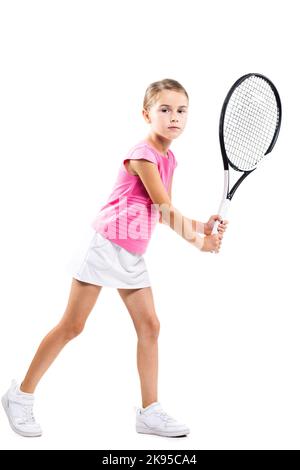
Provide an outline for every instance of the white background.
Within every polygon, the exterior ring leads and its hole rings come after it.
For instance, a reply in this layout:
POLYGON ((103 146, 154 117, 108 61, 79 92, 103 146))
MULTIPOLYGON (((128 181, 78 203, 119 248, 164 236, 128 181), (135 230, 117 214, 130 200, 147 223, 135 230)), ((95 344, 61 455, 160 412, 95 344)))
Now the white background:
POLYGON ((82 334, 65 348, 37 387, 35 412, 45 432, 41 438, 25 439, 12 433, 2 408, 0 412, 0 448, 7 449, 300 449, 299 309, 298 305, 299 229, 299 122, 299 29, 296 1, 154 1, 8 1, 0 3, 0 96, 1 205, 0 388, 2 396, 14 376, 20 382, 42 337, 57 323, 65 309, 69 293, 72 264, 90 239, 90 224, 112 189, 122 158, 129 148, 147 135, 149 129, 142 117, 142 102, 147 85, 163 78, 177 79, 190 95, 190 109, 186 131, 170 145, 178 161, 173 186, 173 204, 185 215, 204 221, 218 209, 223 183, 223 170, 218 139, 218 118, 223 99, 234 80, 247 72, 260 72, 274 80, 283 102, 283 120, 280 136, 272 154, 240 187, 230 209, 230 224, 219 255, 200 253, 166 226, 158 225, 145 256, 152 284, 160 327, 159 399, 167 412, 189 425, 191 432, 187 438, 175 439, 136 434, 134 406, 142 405, 136 363, 136 336, 132 321, 116 290, 104 288, 82 334))

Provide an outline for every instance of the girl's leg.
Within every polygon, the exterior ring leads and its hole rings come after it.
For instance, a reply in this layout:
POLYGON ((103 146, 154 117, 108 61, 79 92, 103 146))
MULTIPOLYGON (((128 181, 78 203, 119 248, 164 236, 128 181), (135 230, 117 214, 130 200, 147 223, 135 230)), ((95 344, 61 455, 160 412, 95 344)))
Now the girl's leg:
POLYGON ((137 346, 137 365, 140 378, 143 408, 157 400, 158 374, 158 340, 160 325, 158 318, 155 311, 153 296, 151 287, 136 289, 117 289, 120 295, 125 304, 134 324, 138 339, 137 346))
POLYGON ((46 336, 42 341, 32 361, 25 377, 20 387, 21 391, 29 393, 33 393, 40 379, 52 363, 62 349, 69 341, 77 336, 83 329, 86 321, 96 302, 98 296, 102 287, 82 282, 72 278, 72 283, 67 306, 64 314, 59 322, 46 336))

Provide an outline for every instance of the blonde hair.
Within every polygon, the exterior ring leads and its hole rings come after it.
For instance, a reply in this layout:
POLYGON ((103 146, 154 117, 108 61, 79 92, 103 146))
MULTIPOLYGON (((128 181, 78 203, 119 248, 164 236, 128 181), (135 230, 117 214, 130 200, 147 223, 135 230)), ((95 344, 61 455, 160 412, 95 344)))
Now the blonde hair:
POLYGON ((143 108, 147 111, 154 105, 158 98, 160 92, 164 90, 173 90, 179 92, 181 92, 185 94, 188 100, 189 100, 188 94, 184 87, 177 81, 172 79, 164 79, 159 81, 154 82, 149 85, 146 90, 143 102, 143 108))

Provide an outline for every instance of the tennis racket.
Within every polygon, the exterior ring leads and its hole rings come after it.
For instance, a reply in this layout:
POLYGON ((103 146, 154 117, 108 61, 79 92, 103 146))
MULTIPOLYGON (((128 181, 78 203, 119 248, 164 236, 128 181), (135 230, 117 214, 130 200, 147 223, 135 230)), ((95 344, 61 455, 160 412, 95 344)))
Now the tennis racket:
MULTIPOLYGON (((220 204, 218 214, 224 219, 227 213, 233 196, 239 186, 246 177, 255 170, 258 164, 267 154, 271 152, 277 140, 280 128, 282 111, 280 97, 273 83, 266 77, 260 74, 252 73, 243 76, 236 81, 230 89, 225 99, 221 112, 219 124, 219 137, 224 169, 224 188, 222 200, 220 204), (229 169, 231 178, 235 174, 235 182, 229 190, 229 169)), ((219 221, 215 221, 212 233, 216 234, 219 221)))

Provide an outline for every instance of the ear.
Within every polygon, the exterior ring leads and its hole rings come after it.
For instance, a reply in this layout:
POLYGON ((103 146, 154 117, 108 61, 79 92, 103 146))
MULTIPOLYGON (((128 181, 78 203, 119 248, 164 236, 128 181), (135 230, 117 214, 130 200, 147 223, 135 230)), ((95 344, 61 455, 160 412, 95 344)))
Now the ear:
POLYGON ((150 113, 143 108, 142 112, 143 116, 147 123, 150 123, 151 122, 149 114, 150 113))

